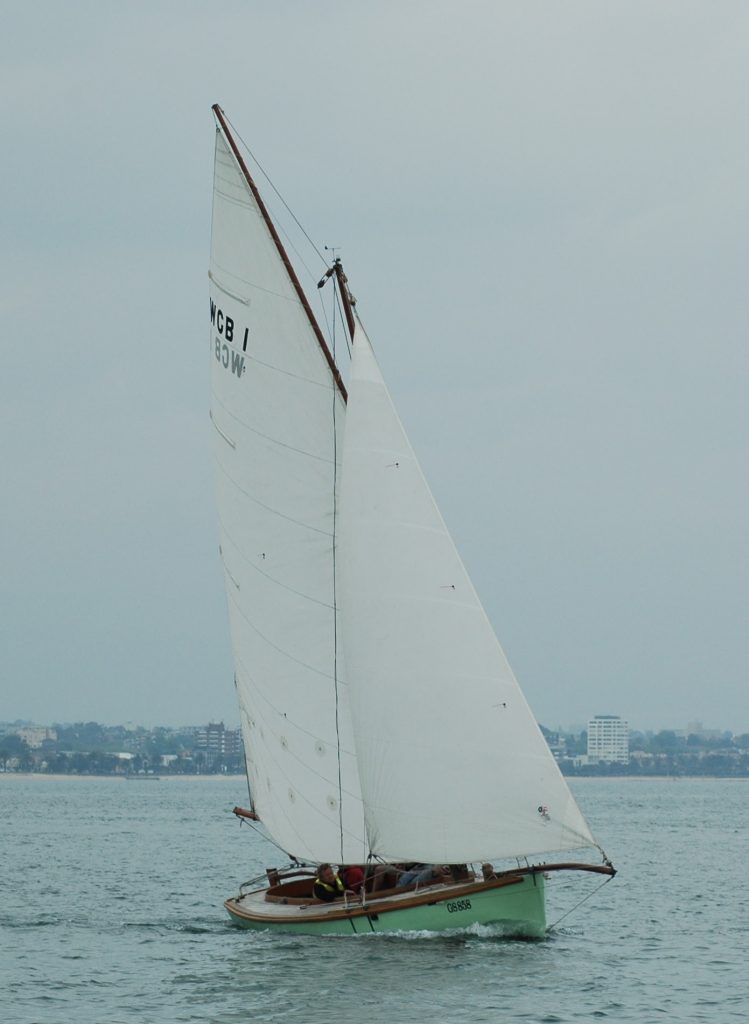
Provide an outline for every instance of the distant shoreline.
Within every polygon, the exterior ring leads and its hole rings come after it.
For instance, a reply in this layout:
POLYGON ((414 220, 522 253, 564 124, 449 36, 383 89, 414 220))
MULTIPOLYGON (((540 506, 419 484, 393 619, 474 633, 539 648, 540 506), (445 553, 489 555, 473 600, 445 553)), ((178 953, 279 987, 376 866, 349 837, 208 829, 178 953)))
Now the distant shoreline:
MULTIPOLYGON (((565 776, 566 781, 585 782, 605 780, 612 781, 661 781, 670 783, 690 780, 748 782, 749 776, 709 775, 627 775, 623 774, 611 775, 595 775, 565 776)), ((73 780, 128 780, 125 775, 99 774, 79 774, 28 772, 0 772, 0 780, 12 778, 20 779, 73 780)), ((170 781, 241 780, 246 786, 246 779, 242 773, 230 774, 172 774, 133 777, 138 781, 157 780, 165 782, 170 781)))
POLYGON ((566 782, 593 781, 604 779, 612 781, 620 780, 635 781, 654 781, 675 782, 691 780, 749 782, 749 776, 721 775, 704 775, 700 774, 692 775, 685 774, 681 775, 646 775, 636 774, 630 775, 620 774, 612 775, 603 774, 599 775, 569 775, 564 777, 566 782))
MULTIPOLYGON (((0 780, 8 778, 60 780, 120 780, 125 781, 128 777, 123 775, 100 774, 47 773, 41 772, 0 772, 0 780)), ((224 780, 245 780, 245 776, 241 773, 231 774, 171 774, 129 777, 141 781, 149 780, 153 781, 198 780, 219 779, 224 780)))

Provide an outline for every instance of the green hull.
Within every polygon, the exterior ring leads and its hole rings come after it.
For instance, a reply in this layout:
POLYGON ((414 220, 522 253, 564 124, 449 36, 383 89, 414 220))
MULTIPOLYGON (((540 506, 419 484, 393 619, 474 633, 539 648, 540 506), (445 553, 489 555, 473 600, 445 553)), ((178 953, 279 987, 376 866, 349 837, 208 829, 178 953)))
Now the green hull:
MULTIPOLYGON (((543 874, 526 874, 518 884, 463 893, 454 891, 443 895, 433 891, 421 902, 400 908, 391 904, 387 909, 377 909, 377 901, 373 902, 364 910, 356 903, 348 912, 325 919, 303 920, 304 913, 297 907, 288 907, 288 914, 282 910, 267 917, 262 908, 248 909, 236 900, 227 900, 225 906, 233 921, 243 928, 274 931, 286 934, 327 935, 341 935, 424 931, 437 932, 468 928, 473 925, 491 925, 508 937, 527 938, 544 938, 546 926, 543 874)), ((305 908, 314 913, 316 908, 305 908)))

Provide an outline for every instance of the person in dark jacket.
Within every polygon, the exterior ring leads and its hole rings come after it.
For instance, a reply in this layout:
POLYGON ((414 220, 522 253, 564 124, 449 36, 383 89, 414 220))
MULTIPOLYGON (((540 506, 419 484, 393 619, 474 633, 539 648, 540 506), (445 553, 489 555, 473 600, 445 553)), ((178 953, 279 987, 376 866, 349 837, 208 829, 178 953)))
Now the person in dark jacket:
POLYGON ((347 891, 343 882, 333 869, 329 863, 320 864, 317 875, 314 880, 313 887, 313 893, 315 898, 326 902, 330 902, 342 896, 347 891))

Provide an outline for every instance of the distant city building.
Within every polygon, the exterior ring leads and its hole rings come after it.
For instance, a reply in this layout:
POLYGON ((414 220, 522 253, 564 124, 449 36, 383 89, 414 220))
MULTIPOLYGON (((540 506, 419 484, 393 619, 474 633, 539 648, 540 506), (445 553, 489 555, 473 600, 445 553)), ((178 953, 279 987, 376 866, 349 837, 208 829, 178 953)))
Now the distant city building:
POLYGON ((567 756, 567 745, 565 737, 561 735, 560 731, 553 731, 540 726, 542 732, 552 754, 557 761, 559 761, 567 756))
POLYGON ((597 715, 588 722, 587 737, 587 746, 588 762, 592 764, 603 762, 629 764, 629 733, 628 722, 615 715, 597 715))
POLYGON ((57 730, 45 727, 32 726, 22 728, 15 730, 15 734, 19 736, 31 749, 35 749, 40 748, 47 741, 57 741, 57 730))
POLYGON ((241 734, 240 730, 226 730, 222 721, 218 723, 213 723, 195 730, 195 742, 196 750, 205 752, 206 762, 208 766, 227 761, 241 760, 243 751, 241 734))
POLYGON ((238 728, 237 730, 225 730, 224 735, 224 754, 227 759, 237 758, 241 759, 243 755, 243 744, 241 732, 238 728))
POLYGON ((206 750, 210 753, 215 754, 220 754, 223 750, 223 741, 225 730, 223 722, 218 723, 211 723, 206 726, 198 728, 195 734, 196 748, 202 750, 206 750))

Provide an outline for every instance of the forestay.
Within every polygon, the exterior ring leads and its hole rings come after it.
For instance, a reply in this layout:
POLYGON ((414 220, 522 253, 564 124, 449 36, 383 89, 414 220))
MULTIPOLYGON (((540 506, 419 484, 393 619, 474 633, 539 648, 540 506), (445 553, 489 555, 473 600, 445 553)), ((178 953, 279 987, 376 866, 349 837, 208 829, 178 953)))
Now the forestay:
POLYGON ((392 403, 364 331, 356 326, 343 458, 339 594, 352 714, 368 835, 373 853, 386 859, 442 863, 460 863, 565 850, 596 845, 521 692, 437 508, 392 403))
POLYGON ((346 407, 256 200, 220 129, 216 136, 210 283, 212 390, 211 403, 221 545, 245 751, 254 809, 276 842, 293 856, 315 860, 361 861, 365 855, 361 801, 341 652, 336 656, 333 562, 336 449, 340 455, 346 407), (339 748, 342 805, 339 791, 339 748))

